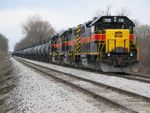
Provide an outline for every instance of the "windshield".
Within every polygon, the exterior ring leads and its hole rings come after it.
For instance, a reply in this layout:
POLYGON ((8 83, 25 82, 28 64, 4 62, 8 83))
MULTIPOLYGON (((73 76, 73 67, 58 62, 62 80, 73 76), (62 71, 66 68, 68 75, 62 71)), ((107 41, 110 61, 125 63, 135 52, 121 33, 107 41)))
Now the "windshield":
POLYGON ((100 25, 97 25, 96 27, 96 31, 98 30, 102 30, 104 33, 106 29, 129 29, 131 33, 132 31, 133 33, 133 28, 130 24, 126 23, 104 23, 100 25))

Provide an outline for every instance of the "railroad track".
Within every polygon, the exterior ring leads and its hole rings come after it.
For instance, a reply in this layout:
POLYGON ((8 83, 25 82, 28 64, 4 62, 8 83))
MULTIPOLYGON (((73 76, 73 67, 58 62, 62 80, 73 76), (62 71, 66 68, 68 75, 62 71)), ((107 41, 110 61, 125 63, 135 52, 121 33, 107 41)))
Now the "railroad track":
POLYGON ((123 73, 122 75, 118 73, 117 75, 117 73, 115 74, 115 73, 110 76, 115 76, 123 78, 130 80, 132 80, 146 83, 150 83, 150 76, 142 75, 131 73, 133 74, 129 73, 123 73))
POLYGON ((142 75, 134 73, 110 73, 104 72, 97 70, 96 71, 91 69, 88 70, 83 68, 82 70, 83 70, 96 73, 101 74, 108 76, 113 76, 123 78, 125 79, 137 81, 145 83, 150 83, 150 76, 142 75))
POLYGON ((78 68, 66 65, 56 64, 54 65, 60 65, 66 67, 72 68, 73 69, 84 70, 90 72, 101 74, 108 76, 113 76, 122 78, 130 80, 132 80, 145 83, 150 83, 150 76, 143 75, 132 73, 111 73, 103 72, 99 70, 96 70, 84 68, 80 67, 82 68, 78 68))
POLYGON ((100 101, 102 101, 108 105, 109 105, 115 108, 128 113, 149 113, 150 111, 150 98, 145 96, 141 95, 131 92, 108 85, 97 82, 87 79, 81 77, 66 73, 56 70, 41 66, 24 60, 18 59, 16 59, 20 62, 34 69, 39 72, 49 76, 56 80, 57 80, 66 84, 87 94, 92 96, 96 99, 100 101))
POLYGON ((79 68, 67 66, 64 67, 74 68, 80 70, 84 70, 90 72, 101 74, 108 76, 113 76, 117 77, 115 76, 122 78, 130 80, 132 80, 145 83, 150 83, 150 76, 142 75, 134 73, 113 73, 103 72, 99 70, 88 69, 84 68, 79 68))

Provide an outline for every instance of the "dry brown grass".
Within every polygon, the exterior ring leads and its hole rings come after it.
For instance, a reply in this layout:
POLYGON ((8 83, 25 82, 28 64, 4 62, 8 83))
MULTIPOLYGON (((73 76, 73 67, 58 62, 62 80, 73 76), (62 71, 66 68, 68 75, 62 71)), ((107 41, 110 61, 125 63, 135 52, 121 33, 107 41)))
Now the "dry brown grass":
POLYGON ((8 56, 7 52, 0 51, 0 63, 2 63, 4 59, 8 56))
POLYGON ((6 113, 13 109, 14 108, 13 105, 11 105, 5 102, 11 97, 9 96, 8 95, 9 91, 11 91, 15 86, 13 80, 14 82, 13 78, 14 79, 12 75, 12 73, 11 75, 13 68, 12 70, 11 61, 10 63, 8 56, 7 58, 7 53, 3 52, 3 55, 2 52, 0 52, 0 113, 6 113))

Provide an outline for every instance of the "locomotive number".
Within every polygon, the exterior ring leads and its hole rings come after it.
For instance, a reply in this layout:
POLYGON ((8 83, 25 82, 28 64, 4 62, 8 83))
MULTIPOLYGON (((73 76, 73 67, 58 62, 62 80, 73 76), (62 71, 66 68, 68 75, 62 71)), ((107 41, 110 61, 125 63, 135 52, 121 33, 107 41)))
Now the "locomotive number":
POLYGON ((107 22, 111 22, 111 19, 105 19, 102 21, 107 22))
POLYGON ((118 19, 119 22, 124 22, 124 19, 118 19))

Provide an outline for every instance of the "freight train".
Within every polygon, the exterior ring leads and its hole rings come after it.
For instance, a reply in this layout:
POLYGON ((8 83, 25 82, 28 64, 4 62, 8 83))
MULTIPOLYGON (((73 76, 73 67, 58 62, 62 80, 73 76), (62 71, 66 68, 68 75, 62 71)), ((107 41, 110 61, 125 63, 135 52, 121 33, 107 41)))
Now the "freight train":
POLYGON ((48 42, 37 45, 31 46, 27 48, 21 49, 13 52, 12 55, 14 55, 30 59, 54 63, 65 65, 69 65, 78 67, 93 68, 91 69, 101 70, 105 72, 130 72, 130 71, 134 72, 138 70, 139 60, 139 52, 135 37, 133 33, 134 24, 128 17, 124 16, 104 16, 100 17, 97 17, 92 20, 79 25, 76 27, 70 28, 65 31, 61 34, 57 34, 50 38, 48 42))

